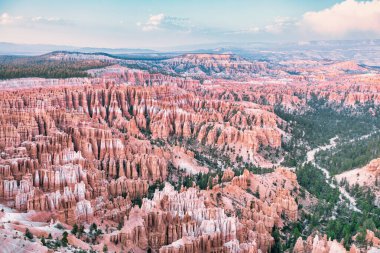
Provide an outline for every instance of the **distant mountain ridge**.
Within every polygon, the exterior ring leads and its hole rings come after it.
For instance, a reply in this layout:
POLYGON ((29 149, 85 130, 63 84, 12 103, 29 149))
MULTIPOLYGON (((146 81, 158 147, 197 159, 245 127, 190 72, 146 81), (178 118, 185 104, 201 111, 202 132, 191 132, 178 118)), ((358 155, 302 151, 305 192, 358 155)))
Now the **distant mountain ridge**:
POLYGON ((0 42, 0 55, 28 55, 33 56, 45 54, 55 51, 76 51, 84 53, 95 53, 100 52, 112 54, 123 54, 146 53, 155 53, 156 51, 149 49, 143 49, 121 48, 106 48, 84 47, 80 47, 60 45, 54 45, 32 44, 20 44, 4 42, 0 42))

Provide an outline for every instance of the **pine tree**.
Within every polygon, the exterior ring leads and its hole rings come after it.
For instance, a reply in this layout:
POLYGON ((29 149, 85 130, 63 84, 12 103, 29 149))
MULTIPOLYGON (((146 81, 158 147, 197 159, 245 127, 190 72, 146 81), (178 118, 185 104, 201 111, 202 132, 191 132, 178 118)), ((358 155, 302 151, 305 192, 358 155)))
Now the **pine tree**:
POLYGON ((73 228, 71 231, 72 234, 76 235, 78 231, 78 226, 79 225, 75 224, 74 223, 73 228))
POLYGON ((30 240, 34 238, 33 234, 32 234, 28 228, 27 228, 25 232, 25 236, 29 239, 30 239, 30 240))
POLYGON ((272 235, 274 239, 274 245, 272 247, 270 252, 273 253, 279 253, 283 252, 282 247, 280 236, 280 234, 277 228, 275 228, 272 234, 272 235))
POLYGON ((118 224, 118 225, 117 229, 120 230, 121 230, 123 226, 123 222, 121 220, 118 224))
POLYGON ((67 247, 68 243, 68 239, 67 238, 68 234, 66 230, 64 233, 63 231, 61 242, 63 247, 67 247))
POLYGON ((95 233, 97 229, 97 225, 94 223, 92 223, 90 227, 90 232, 92 235, 95 230, 95 233))
POLYGON ((81 224, 79 228, 78 235, 77 234, 78 238, 81 237, 84 232, 84 226, 82 225, 81 224))

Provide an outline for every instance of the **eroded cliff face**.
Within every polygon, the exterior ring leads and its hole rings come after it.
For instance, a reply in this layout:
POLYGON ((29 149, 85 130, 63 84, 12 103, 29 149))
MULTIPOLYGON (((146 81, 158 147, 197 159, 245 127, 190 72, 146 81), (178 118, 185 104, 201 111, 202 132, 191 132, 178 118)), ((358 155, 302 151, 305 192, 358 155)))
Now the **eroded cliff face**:
MULTIPOLYGON (((376 252, 380 244, 380 239, 375 236, 373 231, 367 230, 367 234, 365 238, 366 242, 371 246, 364 250, 357 247, 354 242, 351 246, 348 251, 343 245, 343 241, 339 242, 335 240, 328 239, 327 235, 321 236, 317 234, 314 236, 310 236, 305 240, 299 237, 294 247, 293 252, 296 253, 309 253, 307 252, 316 253, 349 253, 372 252, 376 252)), ((357 239, 353 238, 355 242, 355 240, 357 239)))
POLYGON ((287 222, 297 220, 298 210, 295 199, 298 194, 298 185, 294 174, 281 168, 274 172, 264 175, 255 175, 246 171, 241 176, 237 176, 226 182, 214 185, 213 189, 201 190, 194 188, 184 189, 178 193, 170 184, 166 184, 162 191, 156 190, 152 200, 144 199, 141 208, 135 206, 124 220, 124 225, 122 229, 110 235, 110 241, 127 250, 138 248, 145 250, 150 249, 154 251, 167 252, 268 252, 274 242, 271 234, 274 227, 282 227, 285 220, 280 217, 286 217, 287 222), (262 188, 263 194, 258 196, 253 193, 253 189, 262 188))
MULTIPOLYGON (((295 174, 282 167, 263 175, 254 174, 246 170, 239 176, 234 165, 255 165, 271 167, 276 163, 266 160, 260 153, 263 149, 280 150, 282 137, 287 134, 277 127, 286 123, 274 114, 274 107, 280 105, 291 110, 305 110, 312 99, 323 99, 333 106, 353 106, 370 104, 373 108, 380 104, 378 76, 352 75, 349 80, 341 77, 344 71, 362 71, 361 67, 351 63, 346 63, 315 67, 313 73, 321 74, 325 78, 312 74, 290 76, 281 72, 278 80, 256 77, 255 73, 268 72, 266 64, 253 64, 240 58, 232 59, 230 55, 190 55, 166 61, 166 65, 184 75, 190 71, 196 76, 204 70, 194 69, 194 64, 212 72, 203 83, 196 80, 129 69, 118 65, 89 71, 91 78, 56 79, 41 79, 31 78, 6 81, 0 83, 4 89, 0 94, 0 202, 18 212, 39 215, 46 221, 52 219, 68 225, 96 223, 112 226, 96 243, 99 251, 103 242, 115 251, 139 250, 166 253, 189 252, 268 252, 274 243, 273 231, 299 219, 297 199, 299 188, 295 174), (194 184, 175 189, 173 185, 166 184, 164 188, 153 193, 155 184, 168 181, 177 184, 184 175, 194 177, 199 173, 211 173, 216 167, 222 169, 223 173, 211 178, 202 190, 194 184), (217 79, 219 72, 244 78, 253 78, 245 82, 217 79), (121 230, 115 230, 119 223, 121 230), (316 85, 308 85, 312 80, 316 85)), ((339 242, 317 237, 298 241, 294 252, 346 252, 339 242)), ((378 163, 374 163, 366 170, 378 176, 378 163)), ((88 244, 74 237, 73 242, 89 248, 88 244)), ((21 231, 26 225, 12 224, 12 228, 21 231)), ((1 222, 14 216, 0 214, 1 222)), ((34 228, 35 233, 47 234, 43 229, 34 228)), ((350 252, 357 252, 354 246, 350 252)))
POLYGON ((280 106, 288 110, 295 111, 302 111, 307 110, 314 101, 318 100, 325 101, 327 105, 336 110, 341 110, 344 108, 354 109, 358 107, 368 106, 371 113, 375 116, 380 105, 380 75, 354 75, 350 76, 344 75, 337 75, 339 76, 326 80, 314 80, 310 77, 303 79, 296 78, 291 76, 284 80, 271 79, 258 77, 250 82, 241 82, 222 80, 211 80, 203 85, 199 93, 210 99, 222 99, 228 101, 248 101, 263 105, 268 105, 269 107, 280 106))
MULTIPOLYGON (((327 236, 319 237, 321 236, 315 235, 315 237, 309 236, 304 242, 301 237, 297 241, 294 247, 293 252, 296 253, 304 253, 308 252, 315 253, 330 253, 334 252, 341 253, 347 253, 347 252, 343 245, 335 240, 332 241, 327 239, 327 236)), ((361 252, 353 245, 350 250, 349 252, 352 253, 356 253, 361 252)))
POLYGON ((186 76, 199 77, 227 78, 242 79, 246 81, 247 77, 253 76, 258 73, 267 73, 271 72, 266 62, 254 62, 248 61, 239 56, 231 54, 186 54, 166 60, 160 62, 159 65, 168 71, 169 71, 186 76))
MULTIPOLYGON (((278 127, 281 121, 270 108, 249 102, 236 102, 205 98, 194 91, 200 86, 197 81, 129 70, 120 67, 110 68, 104 71, 97 70, 93 79, 78 86, 69 79, 57 82, 53 80, 33 80, 38 88, 21 89, 12 82, 6 91, 1 91, 0 113, 0 201, 20 212, 49 213, 49 218, 65 224, 103 222, 115 226, 124 220, 124 227, 119 231, 105 235, 115 248, 138 248, 142 250, 152 249, 162 252, 180 252, 185 249, 189 252, 203 252, 211 250, 233 252, 267 252, 273 243, 271 233, 274 226, 282 226, 285 221, 280 218, 283 214, 290 220, 297 219, 297 210, 294 206, 294 194, 288 190, 275 187, 268 191, 266 184, 272 185, 274 179, 252 175, 247 171, 241 176, 236 177, 227 170, 223 180, 225 185, 219 185, 217 178, 212 180, 213 190, 201 190, 196 188, 184 189, 179 192, 169 185, 155 193, 152 200, 145 199, 154 183, 167 181, 170 172, 175 175, 190 175, 209 172, 209 168, 199 162, 199 154, 211 149, 231 160, 257 164, 260 159, 259 149, 265 147, 276 149, 281 147, 282 132, 278 127), (260 190, 260 199, 249 193, 242 198, 247 189, 260 190), (231 208, 232 196, 239 200, 239 209, 231 208), (138 199, 143 199, 141 209, 134 205, 138 199)), ((283 172, 275 172, 282 177, 287 177, 283 172)), ((292 179, 293 188, 298 184, 292 179)))

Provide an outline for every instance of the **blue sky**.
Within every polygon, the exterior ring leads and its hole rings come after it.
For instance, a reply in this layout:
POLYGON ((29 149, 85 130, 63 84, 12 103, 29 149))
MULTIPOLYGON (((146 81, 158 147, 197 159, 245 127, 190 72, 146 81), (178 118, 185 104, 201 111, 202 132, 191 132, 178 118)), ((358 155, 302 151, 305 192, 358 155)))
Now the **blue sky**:
POLYGON ((0 41, 21 43, 70 45, 81 46, 106 47, 163 48, 194 44, 229 42, 279 41, 296 41, 328 39, 378 38, 380 33, 380 0, 365 1, 353 0, 338 1, 334 0, 267 0, 263 1, 247 0, 110 0, 0 0, 0 41))

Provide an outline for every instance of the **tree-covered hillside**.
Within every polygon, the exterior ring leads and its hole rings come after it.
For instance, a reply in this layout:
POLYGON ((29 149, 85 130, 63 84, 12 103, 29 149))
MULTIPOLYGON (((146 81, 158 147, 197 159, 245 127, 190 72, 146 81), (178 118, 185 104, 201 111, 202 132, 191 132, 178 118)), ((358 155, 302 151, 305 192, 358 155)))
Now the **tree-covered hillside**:
POLYGON ((18 56, 0 56, 0 79, 24 78, 27 77, 56 78, 85 77, 89 76, 87 75, 86 70, 108 66, 109 63, 97 60, 56 60, 47 58, 43 56, 30 57, 18 56))

